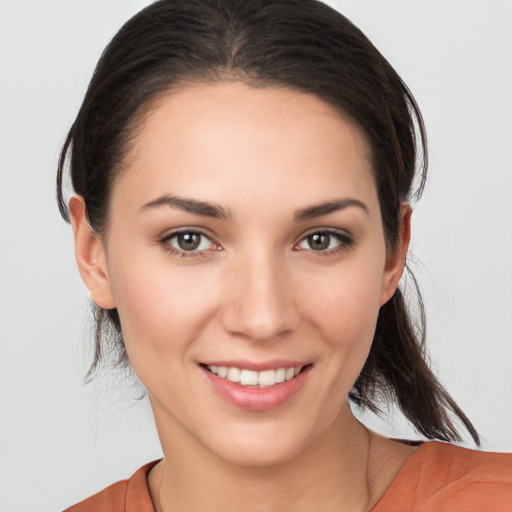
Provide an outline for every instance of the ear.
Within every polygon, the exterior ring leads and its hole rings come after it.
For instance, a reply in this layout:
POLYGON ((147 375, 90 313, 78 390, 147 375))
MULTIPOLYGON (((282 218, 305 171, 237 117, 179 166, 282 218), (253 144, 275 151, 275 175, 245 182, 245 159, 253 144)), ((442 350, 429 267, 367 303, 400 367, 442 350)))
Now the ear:
POLYGON ((412 210, 408 202, 402 202, 400 207, 399 216, 399 236, 395 246, 387 255, 383 276, 380 300, 381 306, 389 300, 395 292, 404 271, 411 235, 411 220, 412 210))
POLYGON ((91 228, 86 213, 86 208, 84 199, 81 196, 75 195, 70 199, 69 208, 74 235, 75 249, 75 255, 81 277, 89 291, 92 299, 98 306, 104 309, 112 309, 116 307, 112 293, 108 273, 105 249, 101 236, 91 228))

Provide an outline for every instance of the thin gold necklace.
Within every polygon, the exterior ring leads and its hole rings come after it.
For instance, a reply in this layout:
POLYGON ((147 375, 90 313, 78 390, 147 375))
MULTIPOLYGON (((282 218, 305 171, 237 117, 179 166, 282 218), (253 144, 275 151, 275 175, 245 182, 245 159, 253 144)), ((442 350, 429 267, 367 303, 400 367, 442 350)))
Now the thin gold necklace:
MULTIPOLYGON (((367 449, 365 469, 365 481, 366 485, 367 499, 366 506, 368 506, 370 502, 371 496, 369 476, 369 466, 371 450, 372 442, 372 437, 368 429, 362 424, 361 425, 366 435, 367 441, 367 449)), ((161 473, 159 480, 157 496, 158 511, 165 512, 162 506, 161 501, 161 488, 164 474, 166 466, 166 458, 164 457, 163 461, 163 465, 161 473)))
POLYGON ((161 490, 162 482, 166 465, 166 458, 164 457, 163 461, 163 465, 161 473, 159 480, 157 498, 158 510, 162 512, 163 512, 163 508, 161 502, 161 490))
POLYGON ((371 504, 371 489, 370 491, 371 486, 369 478, 369 468, 371 452, 372 442, 372 436, 368 429, 367 429, 365 425, 361 424, 366 434, 367 440, 367 452, 366 457, 365 478, 367 499, 365 508, 369 510, 368 508, 371 504))

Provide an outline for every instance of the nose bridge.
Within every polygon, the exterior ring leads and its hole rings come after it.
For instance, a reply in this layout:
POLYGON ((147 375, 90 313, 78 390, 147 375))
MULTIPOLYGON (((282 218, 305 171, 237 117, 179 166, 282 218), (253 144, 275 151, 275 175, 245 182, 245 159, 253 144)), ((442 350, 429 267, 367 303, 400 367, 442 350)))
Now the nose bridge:
POLYGON ((292 284, 284 262, 274 251, 261 248, 237 260, 231 269, 229 297, 224 313, 224 327, 231 332, 246 336, 254 340, 261 340, 270 339, 287 331, 293 330, 298 320, 298 315, 293 303, 291 291, 292 284))

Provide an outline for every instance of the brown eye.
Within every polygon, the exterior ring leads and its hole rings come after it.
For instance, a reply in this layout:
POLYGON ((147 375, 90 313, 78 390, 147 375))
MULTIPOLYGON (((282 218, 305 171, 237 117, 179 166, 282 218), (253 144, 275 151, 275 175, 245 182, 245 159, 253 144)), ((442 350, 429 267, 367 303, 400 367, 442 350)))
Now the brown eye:
POLYGON ((331 241, 331 235, 324 233, 316 233, 306 237, 307 242, 310 248, 313 250, 321 251, 329 248, 331 241))
POLYGON ((353 243, 353 238, 346 232, 339 230, 327 230, 325 231, 319 231, 311 233, 303 238, 297 246, 298 249, 330 254, 339 250, 348 249, 353 243))
POLYGON ((181 231, 167 236, 160 242, 166 245, 173 251, 182 255, 195 255, 199 254, 203 251, 207 251, 216 248, 216 244, 207 236, 201 232, 193 231, 181 231))
POLYGON ((176 241, 179 248, 185 251, 191 251, 195 250, 199 247, 201 243, 202 235, 197 233, 189 232, 191 233, 181 233, 176 236, 176 241))

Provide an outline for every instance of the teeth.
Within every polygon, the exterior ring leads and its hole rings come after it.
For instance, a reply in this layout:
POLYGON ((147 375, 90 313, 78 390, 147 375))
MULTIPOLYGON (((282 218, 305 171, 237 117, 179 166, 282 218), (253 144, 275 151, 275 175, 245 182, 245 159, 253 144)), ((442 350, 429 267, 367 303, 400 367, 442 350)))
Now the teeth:
POLYGON ((208 370, 215 375, 235 383, 238 383, 243 386, 247 386, 270 387, 275 385, 292 379, 300 373, 302 367, 280 368, 273 370, 268 370, 260 372, 244 369, 240 369, 236 367, 207 366, 208 370))
POLYGON ((275 375, 275 382, 277 383, 281 383, 285 381, 286 379, 286 370, 285 368, 281 368, 281 369, 276 370, 275 375))
POLYGON ((270 386, 274 385, 277 381, 276 380, 276 373, 278 373, 274 370, 267 370, 269 371, 265 371, 259 372, 258 380, 258 384, 264 386, 270 386))
POLYGON ((240 376, 241 372, 239 368, 234 367, 230 367, 228 370, 227 377, 228 380, 235 383, 239 383, 240 381, 240 376))
POLYGON ((240 383, 242 386, 253 385, 258 385, 258 372, 254 371, 243 369, 240 374, 240 383))

